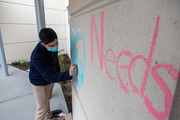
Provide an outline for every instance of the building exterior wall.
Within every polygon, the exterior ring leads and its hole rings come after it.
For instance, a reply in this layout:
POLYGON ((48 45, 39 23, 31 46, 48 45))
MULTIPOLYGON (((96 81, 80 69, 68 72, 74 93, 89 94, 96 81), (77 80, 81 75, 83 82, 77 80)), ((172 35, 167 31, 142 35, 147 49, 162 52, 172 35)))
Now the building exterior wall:
POLYGON ((180 14, 180 0, 119 0, 69 0, 70 23, 71 53, 72 62, 77 65, 77 71, 75 73, 73 83, 73 99, 73 116, 74 120, 168 120, 171 112, 179 73, 180 59, 180 14))
MULTIPOLYGON (((34 5, 34 0, 0 0, 0 26, 2 34, 3 40, 7 62, 8 63, 9 63, 20 60, 30 60, 30 56, 33 49, 37 43, 38 41, 35 10, 34 5)), ((67 25, 66 21, 67 21, 66 15, 67 9, 66 11, 67 2, 64 0, 44 0, 45 11, 46 27, 50 27, 55 30, 58 36, 59 44, 60 49, 65 49, 64 53, 68 52, 67 45, 67 41, 69 41, 67 37, 67 25)))

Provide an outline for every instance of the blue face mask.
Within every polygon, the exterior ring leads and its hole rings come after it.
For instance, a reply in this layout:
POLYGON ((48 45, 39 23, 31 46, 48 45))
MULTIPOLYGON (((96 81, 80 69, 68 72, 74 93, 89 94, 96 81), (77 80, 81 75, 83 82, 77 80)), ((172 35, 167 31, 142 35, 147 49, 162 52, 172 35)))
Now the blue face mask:
POLYGON ((57 52, 58 50, 59 42, 56 47, 48 48, 47 50, 51 52, 57 52))

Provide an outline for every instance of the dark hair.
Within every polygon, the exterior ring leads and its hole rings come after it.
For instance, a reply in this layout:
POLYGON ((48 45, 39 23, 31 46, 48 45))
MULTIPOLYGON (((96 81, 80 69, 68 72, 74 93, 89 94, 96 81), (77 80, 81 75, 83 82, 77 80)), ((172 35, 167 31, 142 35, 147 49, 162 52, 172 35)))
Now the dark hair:
POLYGON ((41 41, 45 44, 47 44, 53 41, 58 38, 57 35, 53 29, 49 28, 44 28, 40 30, 39 35, 41 41))

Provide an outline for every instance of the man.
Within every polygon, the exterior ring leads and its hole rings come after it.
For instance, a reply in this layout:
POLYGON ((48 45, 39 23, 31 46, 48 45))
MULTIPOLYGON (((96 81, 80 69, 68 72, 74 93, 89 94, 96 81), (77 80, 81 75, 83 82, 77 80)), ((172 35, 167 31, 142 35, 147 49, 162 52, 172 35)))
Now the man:
POLYGON ((29 76, 30 82, 32 83, 32 87, 36 101, 37 105, 37 108, 35 116, 35 120, 44 120, 51 117, 52 115, 50 108, 50 105, 49 105, 52 94, 52 90, 55 82, 65 81, 68 80, 72 79, 73 74, 76 67, 76 66, 72 64, 69 69, 69 71, 63 72, 60 71, 60 68, 58 60, 58 39, 57 35, 53 29, 49 28, 43 28, 39 33, 39 35, 41 42, 38 43, 34 49, 31 55, 30 69, 29 76))

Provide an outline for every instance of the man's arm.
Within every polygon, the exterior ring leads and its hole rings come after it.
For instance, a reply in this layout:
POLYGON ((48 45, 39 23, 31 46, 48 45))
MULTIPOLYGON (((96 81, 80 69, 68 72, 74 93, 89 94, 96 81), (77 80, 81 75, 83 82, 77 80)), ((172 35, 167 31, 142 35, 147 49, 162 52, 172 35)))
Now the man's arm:
POLYGON ((58 82, 68 80, 73 78, 71 76, 70 78, 69 71, 64 72, 60 73, 61 72, 56 72, 54 73, 52 69, 54 68, 45 60, 43 59, 45 58, 40 56, 42 55, 37 55, 32 61, 34 65, 38 71, 43 77, 46 81, 53 83, 54 82, 58 82))

